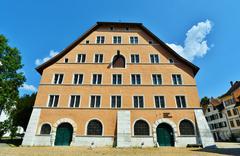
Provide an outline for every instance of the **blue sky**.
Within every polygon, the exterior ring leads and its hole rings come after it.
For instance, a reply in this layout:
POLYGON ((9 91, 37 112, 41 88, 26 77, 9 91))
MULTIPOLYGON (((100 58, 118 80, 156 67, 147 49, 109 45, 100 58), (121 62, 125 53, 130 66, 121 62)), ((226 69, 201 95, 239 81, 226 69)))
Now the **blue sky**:
MULTIPOLYGON (((186 40, 192 40, 191 36, 185 34, 195 26, 198 28, 198 23, 206 24, 206 20, 210 20, 211 26, 201 40, 206 41, 205 54, 203 57, 194 57, 193 63, 201 68, 196 77, 200 97, 207 96, 218 96, 224 93, 230 86, 229 82, 239 80, 240 74, 238 68, 240 53, 238 46, 239 45, 240 27, 240 8, 240 1, 235 0, 210 0, 193 1, 191 0, 160 0, 150 1, 138 0, 134 1, 126 0, 117 1, 103 0, 82 1, 78 0, 43 0, 39 1, 23 0, 1 0, 0 5, 0 33, 5 35, 9 40, 10 45, 18 48, 22 55, 22 59, 24 66, 23 70, 26 76, 27 80, 25 88, 20 90, 21 94, 31 93, 34 88, 33 86, 38 87, 40 76, 35 70, 36 65, 35 63, 36 59, 42 59, 48 57, 50 52, 59 52, 67 46, 90 27, 97 21, 141 22, 161 39, 167 43, 177 45, 184 49, 186 40)), ((200 49, 199 53, 203 52, 200 49)))

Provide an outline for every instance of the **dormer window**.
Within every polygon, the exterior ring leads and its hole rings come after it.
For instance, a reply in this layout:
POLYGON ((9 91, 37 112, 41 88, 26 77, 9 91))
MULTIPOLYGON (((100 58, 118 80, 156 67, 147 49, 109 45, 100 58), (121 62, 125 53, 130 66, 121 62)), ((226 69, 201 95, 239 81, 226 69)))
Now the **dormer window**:
POLYGON ((121 56, 119 49, 117 52, 117 53, 118 54, 113 57, 112 66, 114 68, 125 68, 125 58, 122 54, 121 56))

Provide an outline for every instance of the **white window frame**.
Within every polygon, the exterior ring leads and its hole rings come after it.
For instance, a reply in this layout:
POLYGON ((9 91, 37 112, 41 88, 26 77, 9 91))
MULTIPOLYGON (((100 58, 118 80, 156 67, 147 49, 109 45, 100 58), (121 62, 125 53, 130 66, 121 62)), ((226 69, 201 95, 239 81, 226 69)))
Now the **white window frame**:
POLYGON ((184 84, 182 74, 177 73, 173 73, 171 76, 172 81, 172 85, 183 85, 184 84), (181 80, 182 84, 179 84, 178 80, 177 79, 177 84, 174 84, 173 75, 180 75, 181 80))
POLYGON ((113 73, 111 79, 111 84, 114 85, 122 85, 123 83, 123 74, 113 73), (121 84, 114 84, 113 81, 113 75, 121 75, 121 84))
POLYGON ((96 36, 96 41, 95 42, 96 44, 104 44, 105 42, 105 36, 96 36), (100 43, 97 43, 97 38, 100 37, 100 43), (102 37, 103 39, 103 43, 102 42, 102 37))
POLYGON ((130 62, 136 64, 140 63, 141 62, 140 59, 140 55, 139 54, 130 54, 130 62), (139 62, 136 62, 136 55, 138 55, 139 58, 139 62), (134 62, 132 62, 132 55, 134 56, 134 62))
POLYGON ((149 54, 149 62, 152 64, 160 64, 161 61, 160 58, 159 54, 157 54, 151 53, 153 54, 149 54), (151 61, 151 56, 154 55, 154 62, 151 61), (155 57, 156 55, 158 58, 158 62, 156 62, 155 57))
POLYGON ((184 108, 182 109, 187 108, 188 108, 188 105, 187 96, 183 95, 179 94, 181 95, 175 95, 175 104, 176 108, 184 108), (186 107, 182 107, 182 103, 181 102, 181 107, 178 107, 177 102, 176 96, 177 97, 178 96, 184 96, 185 97, 186 107))
POLYGON ((65 78, 64 73, 53 73, 52 84, 56 84, 56 85, 59 84, 63 84, 64 82, 64 76, 65 78), (55 83, 54 83, 55 77, 56 75, 63 75, 63 78, 61 83, 59 83, 60 77, 58 76, 57 82, 55 83))
POLYGON ((102 100, 102 95, 97 94, 93 94, 89 96, 89 108, 101 108, 102 100), (99 107, 96 107, 96 96, 100 96, 100 103, 99 107), (91 97, 94 96, 95 96, 95 100, 94 107, 91 107, 91 97))
POLYGON ((112 44, 121 44, 123 43, 122 40, 122 36, 118 35, 114 36, 112 38, 112 44), (118 43, 114 43, 114 37, 117 37, 117 42, 118 43), (119 43, 118 42, 119 42, 118 38, 119 40, 119 37, 121 42, 119 43))
MULTIPOLYGON (((131 83, 131 85, 142 85, 142 75, 138 73, 132 73, 132 74, 130 74, 130 83, 131 83), (133 82, 132 82, 132 75, 140 75, 140 84, 133 84, 133 82)), ((134 79, 137 80, 137 79, 134 79)), ((134 81, 137 82, 137 81, 134 81)), ((136 77, 135 77, 136 78, 136 77)))
POLYGON ((155 108, 160 108, 158 109, 163 108, 167 108, 166 105, 166 97, 164 95, 153 95, 154 107, 155 108), (156 107, 155 98, 155 97, 159 97, 162 96, 164 99, 164 106, 166 107, 156 107))
MULTIPOLYGON (((146 108, 145 107, 145 99, 144 95, 134 95, 132 97, 132 104, 133 108, 138 109, 146 108), (141 96, 143 97, 143 107, 140 107, 140 105, 138 102, 138 107, 134 107, 134 96, 140 97, 141 96)), ((139 102, 139 98, 138 101, 139 102)))
POLYGON ((81 104, 81 95, 77 94, 71 94, 69 97, 69 103, 68 107, 71 108, 80 108, 81 104), (76 97, 74 100, 74 106, 73 107, 69 106, 71 105, 71 97, 73 96, 77 97, 75 96, 80 96, 79 103, 79 107, 76 107, 76 97))
POLYGON ((139 44, 139 37, 137 36, 129 36, 129 44, 139 44), (134 39, 133 41, 135 42, 131 43, 131 37, 135 38, 134 39), (136 43, 135 37, 136 37, 138 42, 136 43))
MULTIPOLYGON (((103 74, 99 73, 92 73, 92 77, 91 82, 92 85, 101 85, 103 81, 103 74), (94 75, 101 75, 102 78, 100 84, 94 84, 93 81, 94 75)), ((96 80, 98 81, 99 77, 97 76, 96 80)))
MULTIPOLYGON (((121 109, 122 108, 122 103, 124 102, 122 100, 123 99, 122 96, 118 94, 113 94, 113 95, 110 95, 110 108, 112 108, 112 109, 121 109), (116 104, 115 107, 112 107, 112 96, 118 97, 117 96, 120 96, 120 99, 121 99, 121 104, 120 105, 121 105, 121 107, 117 107, 117 103, 116 104)), ((117 98, 115 100, 117 99, 117 98)), ((117 101, 116 101, 117 102, 117 101)))
POLYGON ((100 63, 98 64, 104 63, 104 55, 103 54, 97 53, 94 54, 93 63, 100 63), (97 54, 98 56, 98 58, 97 62, 95 62, 96 56, 97 54), (102 62, 100 62, 100 57, 99 56, 101 56, 102 55, 102 62))
POLYGON ((48 98, 47 102, 46 107, 53 108, 57 108, 59 106, 60 96, 59 94, 48 94, 48 98), (53 103, 53 105, 51 106, 49 106, 50 98, 50 96, 54 96, 53 103), (58 96, 58 102, 56 107, 54 107, 55 99, 56 99, 55 96, 58 96))
POLYGON ((152 85, 162 85, 163 83, 163 81, 162 74, 158 73, 153 73, 151 76, 152 81, 152 85), (153 75, 160 75, 161 79, 161 84, 154 84, 153 77, 153 75))
MULTIPOLYGON (((72 82, 73 85, 83 85, 84 81, 84 74, 82 73, 73 73, 72 82), (83 76, 82 80, 82 84, 77 84, 79 83, 75 84, 74 83, 74 79, 75 75, 81 75, 83 76)), ((78 82, 79 80, 79 76, 78 77, 78 82)))
POLYGON ((84 53, 80 53, 76 55, 76 63, 86 63, 87 57, 88 56, 84 53), (85 55, 85 61, 84 62, 82 61, 83 57, 82 56, 80 62, 78 62, 78 56, 80 55, 85 55))

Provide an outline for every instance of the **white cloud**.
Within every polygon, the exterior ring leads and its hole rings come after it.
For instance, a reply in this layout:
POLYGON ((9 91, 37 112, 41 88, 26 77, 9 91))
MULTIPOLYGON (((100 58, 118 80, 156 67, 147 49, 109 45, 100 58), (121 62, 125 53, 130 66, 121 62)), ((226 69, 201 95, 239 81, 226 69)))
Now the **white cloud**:
POLYGON ((46 57, 42 59, 36 59, 35 62, 36 65, 39 65, 47 61, 59 53, 59 52, 52 50, 50 50, 49 56, 46 57))
POLYGON ((210 32, 213 26, 213 23, 209 20, 204 21, 206 22, 200 22, 195 25, 190 29, 188 30, 186 34, 186 38, 184 42, 184 46, 175 44, 174 43, 166 44, 169 46, 180 55, 185 58, 189 60, 189 61, 193 61, 195 57, 203 57, 207 52, 210 48, 209 46, 208 48, 206 37, 210 32))
POLYGON ((19 89, 33 92, 35 92, 37 91, 37 88, 35 86, 24 83, 22 87, 19 89))

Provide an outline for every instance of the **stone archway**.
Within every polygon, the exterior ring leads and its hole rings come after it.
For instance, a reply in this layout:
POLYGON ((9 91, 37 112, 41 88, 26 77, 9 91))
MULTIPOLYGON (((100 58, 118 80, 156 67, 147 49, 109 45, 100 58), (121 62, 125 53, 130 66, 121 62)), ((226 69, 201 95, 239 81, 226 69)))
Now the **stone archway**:
POLYGON ((73 129, 72 140, 71 145, 75 143, 75 139, 76 135, 77 125, 72 119, 68 118, 64 118, 57 120, 55 124, 53 124, 51 136, 50 142, 51 140, 51 145, 54 146, 56 135, 57 128, 60 124, 64 123, 68 123, 72 125, 73 129))
POLYGON ((168 119, 166 119, 162 118, 164 119, 159 119, 154 123, 152 127, 153 137, 154 144, 158 147, 159 147, 157 140, 157 131, 156 131, 159 124, 163 123, 167 123, 168 124, 172 127, 174 135, 174 146, 176 146, 177 129, 177 128, 176 124, 172 121, 168 119))

